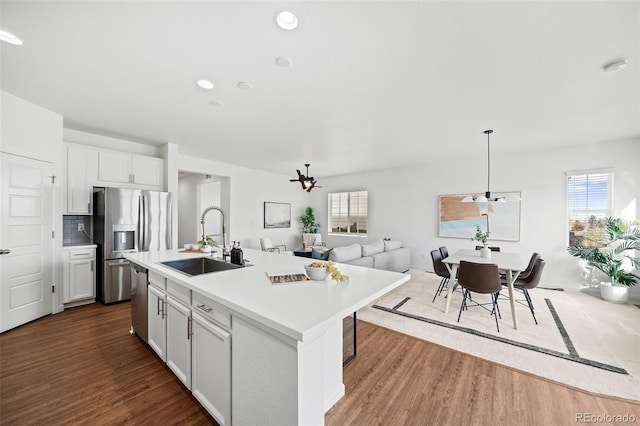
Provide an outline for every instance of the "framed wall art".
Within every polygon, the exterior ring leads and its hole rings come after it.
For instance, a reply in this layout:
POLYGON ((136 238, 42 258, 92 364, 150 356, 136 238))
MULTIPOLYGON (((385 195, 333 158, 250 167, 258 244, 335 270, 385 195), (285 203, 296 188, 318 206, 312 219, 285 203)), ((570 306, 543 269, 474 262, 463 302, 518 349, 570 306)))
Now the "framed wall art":
POLYGON ((291 207, 290 203, 264 202, 264 228, 291 228, 291 207))
POLYGON ((473 202, 463 203, 462 199, 469 194, 439 195, 439 212, 438 237, 471 238, 475 235, 477 226, 490 231, 490 240, 515 241, 520 241, 520 226, 521 192, 493 192, 492 196, 504 198, 504 202, 491 201, 487 202, 473 202))

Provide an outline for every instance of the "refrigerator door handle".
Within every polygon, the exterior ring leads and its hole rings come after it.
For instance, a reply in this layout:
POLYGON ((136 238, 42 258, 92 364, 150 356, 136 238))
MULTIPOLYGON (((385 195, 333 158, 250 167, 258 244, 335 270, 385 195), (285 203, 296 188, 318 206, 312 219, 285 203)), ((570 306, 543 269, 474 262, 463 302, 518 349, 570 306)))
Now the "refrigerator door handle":
POLYGON ((146 216, 146 208, 145 197, 142 193, 139 196, 139 214, 137 228, 137 245, 136 247, 137 251, 145 251, 145 245, 144 243, 146 235, 146 227, 147 223, 146 216))

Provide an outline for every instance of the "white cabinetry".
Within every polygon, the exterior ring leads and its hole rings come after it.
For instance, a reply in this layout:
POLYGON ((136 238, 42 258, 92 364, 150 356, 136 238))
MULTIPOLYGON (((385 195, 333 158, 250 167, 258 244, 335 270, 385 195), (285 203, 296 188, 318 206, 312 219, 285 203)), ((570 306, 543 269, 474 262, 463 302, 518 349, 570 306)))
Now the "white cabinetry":
POLYGON ((217 318, 222 319, 218 324, 226 323, 230 318, 230 313, 220 306, 193 292, 192 333, 192 392, 195 397, 215 419, 221 425, 231 425, 231 334, 211 321, 217 318))
POLYGON ((192 371, 191 372, 192 361, 191 357, 192 353, 192 348, 191 339, 192 333, 191 302, 191 291, 183 286, 171 280, 167 280, 167 340, 166 361, 167 365, 176 375, 188 389, 191 389, 192 371))
POLYGON ((66 212, 69 214, 92 214, 91 202, 92 192, 92 187, 97 178, 97 173, 98 153, 95 149, 85 148, 80 146, 69 144, 67 147, 67 205, 66 212))
POLYGON ((190 308, 171 296, 167 296, 167 336, 166 359, 167 365, 188 389, 191 389, 191 353, 192 349, 191 344, 192 325, 191 312, 190 308))
POLYGON ((107 183, 124 183, 158 187, 162 186, 163 163, 163 159, 113 151, 100 150, 98 157, 98 180, 107 183))
POLYGON ((167 296, 165 292, 152 285, 151 282, 148 288, 148 344, 157 354, 163 361, 166 361, 166 342, 167 338, 166 319, 166 312, 167 296))
POLYGON ((92 303, 95 299, 95 246, 86 246, 84 247, 65 248, 63 256, 63 272, 62 283, 63 303, 73 306, 88 303, 92 303))

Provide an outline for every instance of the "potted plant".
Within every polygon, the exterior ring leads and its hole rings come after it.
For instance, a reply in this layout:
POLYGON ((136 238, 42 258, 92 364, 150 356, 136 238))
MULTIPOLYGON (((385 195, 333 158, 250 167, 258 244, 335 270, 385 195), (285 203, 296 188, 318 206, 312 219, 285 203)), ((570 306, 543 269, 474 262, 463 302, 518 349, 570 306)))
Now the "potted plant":
POLYGON ((628 299, 629 287, 637 284, 640 279, 640 276, 634 273, 640 266, 640 259, 633 257, 634 250, 640 250, 640 233, 639 222, 626 222, 619 218, 607 218, 603 221, 605 225, 603 247, 590 247, 570 246, 567 250, 573 256, 586 260, 587 264, 597 269, 607 276, 609 281, 601 282, 600 286, 601 292, 601 297, 605 300, 618 303, 625 303, 628 299))
POLYGON ((491 251, 487 245, 488 239, 490 234, 488 230, 486 232, 482 232, 480 226, 477 226, 476 234, 472 239, 472 241, 476 241, 481 242, 483 246, 480 252, 482 257, 491 257, 491 251))
POLYGON ((316 221, 312 207, 308 206, 305 209, 304 213, 298 219, 302 226, 303 237, 303 247, 308 244, 313 245, 315 239, 315 235, 318 231, 320 224, 316 221))

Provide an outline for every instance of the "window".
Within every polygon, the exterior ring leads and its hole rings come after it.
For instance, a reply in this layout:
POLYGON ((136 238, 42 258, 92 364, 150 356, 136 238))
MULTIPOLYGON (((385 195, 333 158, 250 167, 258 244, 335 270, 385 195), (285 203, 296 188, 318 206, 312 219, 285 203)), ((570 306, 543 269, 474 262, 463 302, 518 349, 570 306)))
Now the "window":
POLYGON ((367 191, 357 191, 353 192, 328 193, 328 209, 329 215, 328 222, 329 233, 334 234, 339 234, 365 236, 367 235, 367 191))
POLYGON ((603 219, 611 215, 611 200, 613 173, 609 171, 590 171, 586 172, 567 172, 567 197, 569 242, 569 246, 596 247, 602 246, 604 239, 605 227, 603 219))

